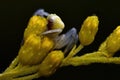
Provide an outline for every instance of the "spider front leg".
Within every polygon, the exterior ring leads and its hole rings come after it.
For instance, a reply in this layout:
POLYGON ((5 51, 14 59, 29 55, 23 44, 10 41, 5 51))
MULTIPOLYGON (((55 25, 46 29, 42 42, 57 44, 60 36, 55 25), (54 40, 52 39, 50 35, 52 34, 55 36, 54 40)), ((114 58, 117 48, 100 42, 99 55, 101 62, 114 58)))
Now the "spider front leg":
POLYGON ((49 13, 44 11, 44 9, 39 9, 32 15, 44 16, 48 16, 49 14, 49 13))

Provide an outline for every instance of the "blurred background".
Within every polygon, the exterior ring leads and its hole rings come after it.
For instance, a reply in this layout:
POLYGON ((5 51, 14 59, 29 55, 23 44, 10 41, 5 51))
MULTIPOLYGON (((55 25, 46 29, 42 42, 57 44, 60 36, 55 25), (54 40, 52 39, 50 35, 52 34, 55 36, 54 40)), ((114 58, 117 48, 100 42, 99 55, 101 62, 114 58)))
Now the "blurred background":
MULTIPOLYGON (((88 52, 92 52, 97 50, 99 46, 113 30, 114 29, 120 24, 120 12, 119 1, 111 0, 103 0, 105 1, 99 0, 5 0, 1 0, 0 3, 0 72, 4 71, 15 57, 16 57, 19 50, 20 46, 23 36, 24 29, 26 28, 27 24, 29 19, 37 9, 42 8, 46 11, 50 13, 55 13, 61 17, 64 22, 66 26, 66 29, 65 27, 64 32, 73 27, 75 27, 77 30, 79 32, 81 25, 83 21, 86 17, 94 14, 98 16, 99 18, 100 23, 99 26, 99 30, 96 36, 96 38, 94 42, 90 45, 84 48, 78 55, 81 55, 88 52)), ((120 78, 118 73, 120 72, 120 65, 112 64, 90 64, 92 65, 74 67, 70 66, 61 68, 56 71, 56 73, 51 76, 47 78, 43 78, 35 79, 36 80, 80 80, 96 79, 94 80, 101 79, 105 80, 110 79, 118 79, 120 78)), ((120 53, 119 51, 115 56, 119 56, 119 52, 120 53)))

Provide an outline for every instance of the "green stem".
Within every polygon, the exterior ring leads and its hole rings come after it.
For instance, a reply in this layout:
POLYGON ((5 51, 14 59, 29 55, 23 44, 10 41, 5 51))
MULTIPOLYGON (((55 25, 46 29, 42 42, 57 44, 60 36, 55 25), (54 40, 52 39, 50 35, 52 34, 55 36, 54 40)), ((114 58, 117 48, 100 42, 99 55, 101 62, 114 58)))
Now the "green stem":
POLYGON ((109 63, 120 64, 120 57, 113 57, 109 58, 105 57, 73 57, 71 58, 65 62, 64 61, 61 65, 63 66, 67 66, 71 65, 75 66, 86 65, 94 63, 109 63))
POLYGON ((39 65, 35 65, 37 66, 23 66, 22 68, 22 66, 12 70, 11 71, 0 74, 0 80, 9 80, 13 78, 18 78, 16 77, 27 75, 32 74, 38 71, 39 65))
POLYGON ((37 73, 30 75, 21 77, 19 78, 15 78, 12 80, 30 80, 38 78, 41 76, 39 73, 37 73))
POLYGON ((82 48, 83 50, 83 45, 79 45, 76 49, 76 45, 74 45, 74 46, 68 55, 65 59, 68 59, 72 57, 78 53, 82 48))
POLYGON ((81 43, 74 51, 74 55, 75 55, 83 49, 84 47, 81 43))
POLYGON ((18 55, 12 62, 9 66, 4 72, 7 72, 13 69, 17 66, 18 62, 18 55))

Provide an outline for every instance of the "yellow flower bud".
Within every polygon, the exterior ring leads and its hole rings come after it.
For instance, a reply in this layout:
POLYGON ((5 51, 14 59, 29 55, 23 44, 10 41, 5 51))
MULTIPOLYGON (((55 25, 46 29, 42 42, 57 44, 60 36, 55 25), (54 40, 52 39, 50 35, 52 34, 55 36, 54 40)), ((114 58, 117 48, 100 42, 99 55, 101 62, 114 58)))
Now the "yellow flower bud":
POLYGON ((47 22, 46 18, 39 16, 32 16, 29 21, 27 28, 25 30, 24 35, 24 39, 26 39, 30 34, 34 34, 39 35, 47 29, 46 25, 47 27, 47 22))
POLYGON ((52 40, 46 37, 45 36, 42 40, 40 37, 41 36, 36 36, 35 34, 31 34, 25 41, 24 45, 22 46, 19 52, 19 55, 18 55, 20 63, 22 63, 24 65, 32 65, 41 63, 44 58, 45 58, 48 53, 52 48, 54 44, 52 40))
POLYGON ((107 38, 106 43, 106 50, 108 51, 108 55, 111 56, 113 56, 115 52, 118 52, 116 51, 120 50, 120 26, 119 26, 112 32, 114 33, 110 33, 112 34, 107 38))
POLYGON ((25 64, 23 65, 27 65, 30 64, 28 65, 35 64, 39 63, 39 60, 38 53, 41 47, 41 38, 33 34, 31 34, 25 41, 23 46, 21 46, 21 48, 19 52, 19 55, 18 55, 20 63, 25 64))
POLYGON ((50 16, 49 14, 47 18, 48 20, 51 24, 50 27, 52 30, 55 29, 64 29, 64 24, 60 17, 55 14, 50 14, 50 16))
POLYGON ((47 53, 51 48, 52 50, 52 48, 54 44, 53 40, 51 38, 44 36, 44 39, 43 37, 41 47, 42 51, 44 49, 47 53))
POLYGON ((87 16, 87 20, 86 18, 82 25, 81 29, 79 33, 79 39, 82 45, 86 46, 87 45, 91 44, 94 40, 96 34, 98 30, 98 27, 99 21, 97 16, 89 16, 88 18, 87 16))
POLYGON ((42 40, 41 44, 41 48, 38 54, 39 56, 40 63, 43 59, 44 59, 53 47, 54 45, 54 43, 52 39, 47 37, 44 37, 42 40))
POLYGON ((64 57, 64 55, 62 51, 53 51, 51 52, 50 52, 40 65, 39 72, 40 75, 44 76, 48 76, 54 73, 59 66, 62 61, 64 57))

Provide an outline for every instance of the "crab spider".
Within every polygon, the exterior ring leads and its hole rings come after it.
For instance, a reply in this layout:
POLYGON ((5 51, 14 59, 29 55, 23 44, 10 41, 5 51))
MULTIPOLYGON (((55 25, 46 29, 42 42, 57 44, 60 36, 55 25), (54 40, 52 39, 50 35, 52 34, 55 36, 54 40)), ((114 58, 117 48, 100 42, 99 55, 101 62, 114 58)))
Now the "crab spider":
POLYGON ((60 18, 60 17, 55 14, 50 14, 46 12, 42 9, 37 10, 34 14, 34 15, 43 16, 47 16, 48 24, 48 30, 42 33, 42 35, 46 35, 47 36, 52 37, 55 42, 54 48, 52 49, 60 49, 64 47, 66 47, 64 51, 64 53, 67 53, 73 46, 76 42, 77 42, 78 38, 77 32, 75 28, 70 29, 69 31, 64 34, 59 35, 62 31, 64 27, 64 24, 60 18))

